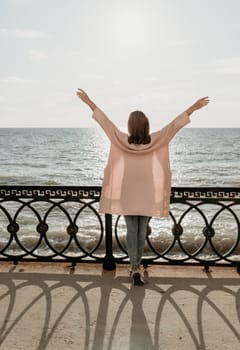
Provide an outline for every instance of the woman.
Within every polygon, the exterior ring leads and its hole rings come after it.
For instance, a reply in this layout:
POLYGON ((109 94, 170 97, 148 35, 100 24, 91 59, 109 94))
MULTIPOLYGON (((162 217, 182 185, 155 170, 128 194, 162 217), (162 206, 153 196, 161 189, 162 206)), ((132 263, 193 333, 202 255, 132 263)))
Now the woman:
POLYGON ((150 217, 157 216, 165 217, 169 216, 169 207, 171 184, 171 174, 169 158, 169 143, 176 133, 178 131, 190 121, 189 116, 196 110, 201 108, 209 103, 208 97, 201 98, 171 122, 159 131, 150 134, 149 121, 143 112, 139 111, 135 111, 130 114, 128 121, 128 134, 119 130, 95 104, 82 89, 78 89, 77 96, 90 107, 93 112, 93 118, 98 122, 105 132, 111 142, 108 163, 104 171, 104 177, 99 209, 100 213, 105 213, 123 215, 125 219, 127 228, 127 249, 131 265, 133 285, 142 285, 144 282, 141 275, 140 266, 142 257, 148 222, 150 217))

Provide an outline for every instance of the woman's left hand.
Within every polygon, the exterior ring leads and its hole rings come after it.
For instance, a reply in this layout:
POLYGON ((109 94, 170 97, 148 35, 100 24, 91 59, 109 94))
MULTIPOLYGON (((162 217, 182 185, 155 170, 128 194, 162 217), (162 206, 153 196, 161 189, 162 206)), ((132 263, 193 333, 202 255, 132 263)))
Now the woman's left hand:
POLYGON ((82 89, 79 88, 76 93, 79 98, 84 102, 88 104, 90 101, 90 99, 86 92, 82 89))
POLYGON ((77 92, 76 93, 77 96, 85 103, 90 107, 93 112, 97 107, 94 102, 90 99, 86 92, 82 89, 78 88, 77 92))

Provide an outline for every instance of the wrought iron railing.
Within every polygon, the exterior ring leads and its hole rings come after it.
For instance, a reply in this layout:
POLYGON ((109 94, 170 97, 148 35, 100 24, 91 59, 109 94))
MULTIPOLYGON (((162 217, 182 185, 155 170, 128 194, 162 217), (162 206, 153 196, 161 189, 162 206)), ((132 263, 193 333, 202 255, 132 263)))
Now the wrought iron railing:
MULTIPOLYGON (((24 261, 70 262, 73 266, 77 263, 84 262, 102 263, 105 269, 114 269, 117 263, 128 263, 128 258, 126 246, 126 229, 123 217, 99 214, 98 207, 101 191, 101 187, 45 186, 0 186, 0 260, 17 262, 24 261)), ((152 232, 146 239, 143 261, 143 265, 154 264, 197 264, 204 265, 207 270, 210 265, 235 266, 240 272, 240 188, 218 187, 173 187, 171 192, 170 219, 156 218, 151 219, 152 232)))

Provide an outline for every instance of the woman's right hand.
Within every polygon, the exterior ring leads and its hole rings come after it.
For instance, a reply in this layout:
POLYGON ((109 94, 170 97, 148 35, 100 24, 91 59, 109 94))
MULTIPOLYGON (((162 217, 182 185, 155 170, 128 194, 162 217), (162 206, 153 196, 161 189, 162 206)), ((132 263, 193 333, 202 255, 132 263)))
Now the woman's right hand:
POLYGON ((193 106, 195 107, 195 110, 199 109, 205 106, 209 103, 209 97, 204 97, 200 99, 195 102, 193 106))
POLYGON ((186 110, 186 112, 189 116, 196 110, 200 109, 205 106, 209 103, 209 97, 204 97, 198 100, 191 106, 186 110))

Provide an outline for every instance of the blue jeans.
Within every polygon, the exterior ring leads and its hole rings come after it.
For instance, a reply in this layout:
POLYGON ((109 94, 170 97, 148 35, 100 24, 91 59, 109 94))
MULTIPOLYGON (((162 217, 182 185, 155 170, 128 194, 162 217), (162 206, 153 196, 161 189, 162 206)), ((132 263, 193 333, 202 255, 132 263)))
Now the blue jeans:
POLYGON ((127 229, 127 248, 130 261, 132 268, 136 268, 140 265, 142 257, 146 235, 147 225, 149 218, 148 216, 123 215, 126 223, 127 229))

